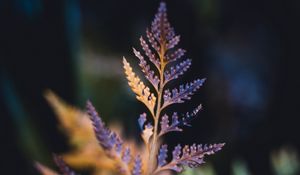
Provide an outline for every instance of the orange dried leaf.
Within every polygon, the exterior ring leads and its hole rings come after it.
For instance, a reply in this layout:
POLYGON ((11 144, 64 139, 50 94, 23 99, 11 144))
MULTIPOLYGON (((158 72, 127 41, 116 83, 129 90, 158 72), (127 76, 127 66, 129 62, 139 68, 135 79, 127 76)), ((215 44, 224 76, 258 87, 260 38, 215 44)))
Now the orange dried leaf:
POLYGON ((145 86, 143 82, 140 79, 133 71, 132 68, 125 58, 123 58, 124 69, 128 80, 128 83, 132 90, 137 96, 136 97, 138 100, 142 102, 147 106, 151 113, 153 113, 156 102, 156 96, 152 93, 150 91, 149 87, 145 86))

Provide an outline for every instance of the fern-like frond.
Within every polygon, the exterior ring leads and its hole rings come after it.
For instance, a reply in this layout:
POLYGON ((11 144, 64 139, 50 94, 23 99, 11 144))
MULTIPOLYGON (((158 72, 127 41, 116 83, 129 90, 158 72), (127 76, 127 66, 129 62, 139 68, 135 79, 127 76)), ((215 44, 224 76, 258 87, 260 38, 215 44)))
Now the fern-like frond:
POLYGON ((152 51, 147 43, 143 38, 144 37, 140 37, 140 44, 146 55, 149 59, 156 67, 159 71, 161 68, 161 63, 159 59, 157 57, 152 51))
POLYGON ((191 59, 187 59, 178 64, 174 66, 171 66, 169 70, 167 70, 164 72, 165 82, 164 82, 165 84, 170 81, 179 77, 179 76, 184 74, 184 72, 186 72, 191 65, 191 59))
POLYGON ((185 54, 186 50, 179 48, 173 51, 168 52, 165 57, 165 62, 169 63, 174 62, 181 58, 185 54))
POLYGON ((167 114, 163 115, 160 123, 161 125, 161 129, 159 135, 160 136, 161 136, 169 132, 177 131, 181 131, 184 130, 180 127, 183 126, 191 126, 190 124, 193 119, 197 116, 198 112, 202 109, 202 105, 200 104, 190 113, 191 112, 187 112, 180 120, 177 113, 178 112, 175 112, 173 113, 171 122, 170 124, 169 117, 167 114))
POLYGON ((173 48, 178 44, 180 40, 180 36, 178 36, 180 35, 176 36, 170 39, 166 44, 166 48, 168 49, 172 49, 173 48))
POLYGON ((127 146, 124 150, 123 142, 119 136, 114 132, 107 128, 104 123, 99 116, 96 110, 90 101, 88 101, 86 107, 94 128, 95 135, 98 141, 100 146, 104 149, 109 157, 117 162, 117 167, 115 168, 118 168, 120 173, 122 174, 129 175, 130 173, 130 169, 129 165, 130 157, 131 157, 129 148, 127 146))
POLYGON ((123 62, 126 76, 127 76, 129 86, 130 86, 133 91, 137 96, 136 97, 138 100, 142 102, 147 106, 151 113, 153 113, 156 102, 156 98, 154 94, 150 92, 150 89, 146 86, 144 84, 140 79, 133 71, 130 65, 125 58, 123 58, 123 62))
POLYGON ((151 71, 150 65, 148 65, 146 61, 139 51, 138 51, 134 48, 133 47, 133 51, 136 57, 138 57, 140 61, 139 64, 140 68, 141 66, 142 71, 145 75, 145 76, 148 80, 153 86, 156 90, 157 92, 158 88, 158 85, 160 81, 158 77, 152 69, 151 71))
POLYGON ((154 35, 155 39, 161 43, 165 43, 173 39, 175 35, 174 29, 171 26, 169 22, 167 17, 167 13, 166 4, 162 2, 159 7, 158 10, 157 14, 156 14, 151 26, 151 30, 154 35))
POLYGON ((161 136, 169 132, 176 131, 182 131, 181 127, 180 129, 179 127, 180 123, 178 119, 178 116, 176 112, 174 112, 172 116, 172 120, 170 125, 169 116, 167 114, 163 115, 160 123, 161 124, 161 128, 159 136, 161 136))
POLYGON ((114 147, 117 142, 117 140, 120 140, 115 133, 111 131, 106 127, 104 123, 99 116, 96 110, 90 101, 87 101, 86 108, 91 120, 94 127, 94 131, 97 139, 101 147, 105 150, 110 151, 114 147))
POLYGON ((203 145, 199 144, 199 145, 194 144, 190 146, 187 145, 182 148, 180 144, 177 145, 174 149, 172 153, 173 156, 171 162, 165 165, 166 166, 159 167, 156 171, 156 173, 166 170, 172 170, 176 172, 182 172, 184 167, 188 167, 193 168, 197 167, 204 163, 204 157, 207 155, 211 155, 218 151, 222 149, 222 148, 225 144, 224 143, 220 143, 220 144, 203 145))
POLYGON ((181 103, 185 102, 182 100, 190 100, 191 96, 192 95, 193 95, 195 91, 199 89, 203 84, 205 80, 206 79, 197 79, 190 83, 188 83, 185 85, 181 85, 180 84, 179 89, 175 88, 171 91, 168 89, 164 91, 164 103, 162 108, 164 108, 172 104, 177 103, 181 103))
POLYGON ((147 28, 146 33, 148 40, 150 43, 152 47, 152 49, 153 47, 158 54, 160 51, 160 47, 155 38, 152 32, 150 32, 147 28))

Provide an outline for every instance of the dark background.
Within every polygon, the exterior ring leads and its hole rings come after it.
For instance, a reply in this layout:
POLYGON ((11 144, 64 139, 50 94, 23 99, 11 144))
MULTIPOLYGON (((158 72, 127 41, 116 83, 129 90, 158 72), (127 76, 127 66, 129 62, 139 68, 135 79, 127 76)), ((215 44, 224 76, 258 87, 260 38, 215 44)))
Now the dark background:
MULTIPOLYGON (((129 91, 122 70, 121 62, 123 54, 134 64, 138 64, 131 52, 131 46, 139 48, 138 43, 139 36, 145 34, 145 30, 150 24, 160 2, 155 0, 105 1, 79 0, 1 0, 0 5, 0 63, 1 155, 1 173, 10 174, 38 174, 33 167, 34 159, 53 166, 50 156, 52 152, 60 153, 68 150, 66 138, 57 128, 57 122, 53 112, 43 97, 43 92, 47 89, 51 89, 68 102, 83 109, 86 98, 92 99, 106 121, 118 120, 125 124, 126 136, 137 136, 136 116, 145 109, 129 91), (111 64, 115 67, 107 69, 111 64)), ((168 16, 177 33, 181 35, 181 46, 187 50, 187 56, 193 59, 193 65, 185 77, 178 80, 183 83, 199 76, 208 78, 205 85, 189 103, 174 108, 182 112, 190 109, 200 102, 204 105, 204 110, 191 128, 182 133, 166 138, 171 145, 178 142, 197 143, 227 142, 223 151, 211 159, 218 174, 226 175, 231 173, 231 162, 237 158, 245 160, 250 172, 255 175, 263 175, 274 174, 270 162, 270 153, 284 147, 293 148, 295 155, 299 149, 299 116, 299 91, 300 71, 298 62, 299 56, 299 13, 300 7, 298 1, 262 0, 184 0, 167 0, 168 16)))

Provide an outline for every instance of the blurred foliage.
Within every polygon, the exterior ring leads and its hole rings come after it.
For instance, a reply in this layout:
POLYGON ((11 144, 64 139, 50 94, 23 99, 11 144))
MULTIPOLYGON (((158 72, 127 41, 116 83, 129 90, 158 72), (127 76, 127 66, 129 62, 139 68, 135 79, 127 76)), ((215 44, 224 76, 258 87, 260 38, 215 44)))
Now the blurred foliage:
POLYGON ((271 160, 272 166, 276 175, 298 175, 300 172, 300 164, 298 154, 296 150, 294 148, 289 146, 286 146, 278 150, 272 152, 271 156, 271 160))
MULTIPOLYGON (((62 157, 66 162, 68 164, 76 169, 86 170, 87 169, 92 171, 96 175, 107 175, 112 173, 116 173, 117 169, 115 167, 116 162, 108 157, 108 156, 104 151, 99 145, 97 140, 94 134, 93 126, 87 114, 76 108, 69 105, 62 100, 58 97, 51 91, 47 91, 45 96, 49 103, 53 108, 59 121, 59 126, 62 131, 68 138, 71 148, 71 150, 66 153, 63 153, 62 157)), ((131 140, 127 140, 126 143, 131 148, 132 154, 138 151, 142 153, 146 153, 143 147, 137 147, 135 143, 131 140)), ((37 168, 45 175, 50 175, 47 173, 52 172, 48 168, 38 163, 37 168)), ((116 124, 109 127, 111 127, 116 132, 121 135, 122 131, 121 127, 116 124)))

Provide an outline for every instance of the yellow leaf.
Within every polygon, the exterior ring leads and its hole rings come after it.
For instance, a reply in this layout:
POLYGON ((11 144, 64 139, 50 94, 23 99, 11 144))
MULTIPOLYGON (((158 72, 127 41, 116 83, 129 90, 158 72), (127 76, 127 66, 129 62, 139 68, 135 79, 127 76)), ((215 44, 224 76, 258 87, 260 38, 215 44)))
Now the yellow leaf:
POLYGON ((93 126, 92 126, 88 115, 85 113, 70 105, 66 103, 51 91, 46 91, 45 96, 47 100, 53 108, 60 123, 59 125, 62 130, 64 131, 67 136, 69 136, 70 141, 73 146, 79 146, 83 144, 83 145, 92 141, 97 142, 95 137, 94 135, 93 126))
POLYGON ((153 113, 156 102, 156 98, 154 94, 150 92, 150 91, 149 87, 145 86, 143 82, 140 79, 133 71, 132 68, 125 58, 124 56, 123 60, 124 68, 126 76, 128 80, 128 83, 131 88, 136 95, 137 95, 136 98, 147 106, 151 113, 153 113))

